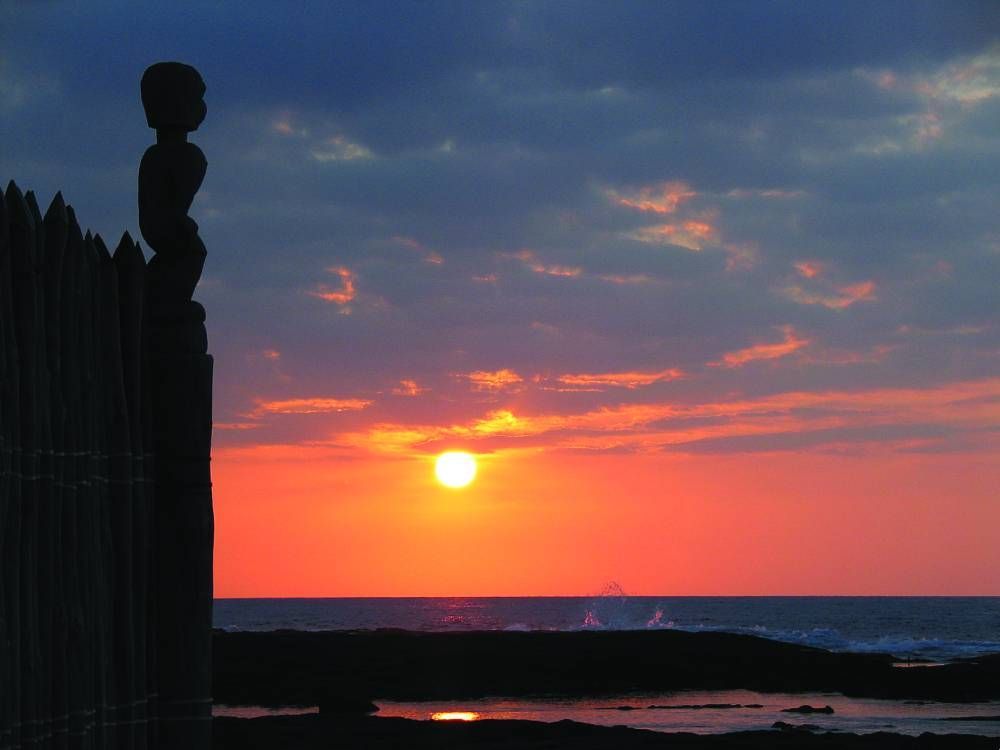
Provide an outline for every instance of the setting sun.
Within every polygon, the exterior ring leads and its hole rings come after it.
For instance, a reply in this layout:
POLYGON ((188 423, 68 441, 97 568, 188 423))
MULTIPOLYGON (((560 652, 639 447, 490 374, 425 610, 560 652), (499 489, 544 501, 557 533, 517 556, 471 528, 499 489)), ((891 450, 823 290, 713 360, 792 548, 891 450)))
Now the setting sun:
POLYGON ((476 475, 477 468, 475 458, 467 452, 455 451, 449 451, 438 456, 435 466, 435 473, 438 480, 446 486, 453 488, 465 487, 472 482, 476 475))

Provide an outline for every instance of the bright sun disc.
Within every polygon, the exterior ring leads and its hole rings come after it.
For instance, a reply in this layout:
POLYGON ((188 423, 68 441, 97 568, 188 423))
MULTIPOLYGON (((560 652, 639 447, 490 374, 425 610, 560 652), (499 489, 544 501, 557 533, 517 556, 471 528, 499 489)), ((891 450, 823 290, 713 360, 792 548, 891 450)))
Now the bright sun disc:
POLYGON ((441 454, 436 460, 435 473, 438 480, 447 487, 458 488, 467 486, 475 477, 477 468, 475 458, 469 453, 458 451, 450 451, 441 454))
POLYGON ((476 712, 458 711, 453 711, 449 712, 436 712, 432 714, 431 719, 435 721, 474 721, 478 719, 480 715, 476 712))

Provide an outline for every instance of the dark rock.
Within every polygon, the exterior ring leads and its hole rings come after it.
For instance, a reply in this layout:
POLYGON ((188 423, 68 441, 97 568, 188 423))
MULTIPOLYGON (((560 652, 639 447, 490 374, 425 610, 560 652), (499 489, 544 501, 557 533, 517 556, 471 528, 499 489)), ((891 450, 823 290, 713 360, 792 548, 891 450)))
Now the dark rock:
POLYGON ((321 695, 318 701, 319 712, 322 717, 364 716, 375 713, 379 710, 378 706, 369 699, 362 696, 331 690, 321 695))
POLYGON ((772 724, 772 728, 785 732, 791 732, 808 733, 822 729, 819 726, 811 724, 804 724, 798 725, 792 724, 782 721, 777 721, 772 724))
POLYGON ((761 704, 748 704, 750 705, 718 703, 719 704, 691 704, 659 705, 655 704, 647 706, 649 709, 670 710, 680 710, 684 709, 689 710, 720 709, 757 708, 761 708, 761 704))
POLYGON ((215 750, 244 750, 282 748, 301 750, 328 750, 332 747, 372 750, 439 750, 444 747, 450 750, 551 750, 567 748, 578 750, 814 750, 996 750, 996 739, 972 736, 925 734, 919 738, 881 732, 864 735, 822 732, 815 734, 789 724, 786 731, 764 730, 717 735, 697 735, 686 733, 666 733, 622 727, 595 726, 569 721, 547 723, 509 720, 486 720, 471 722, 436 722, 394 718, 362 717, 357 720, 332 724, 315 715, 266 717, 251 719, 218 718, 214 720, 215 750))
POLYGON ((807 714, 834 714, 834 709, 828 705, 821 707, 815 707, 805 704, 798 707, 784 709, 781 711, 786 713, 807 714))
POLYGON ((971 716, 949 717, 945 717, 936 719, 940 721, 951 721, 974 722, 1000 722, 1000 715, 990 715, 986 716, 971 716))
POLYGON ((838 692, 851 696, 925 700, 970 701, 1000 699, 1000 658, 981 657, 975 662, 928 668, 894 669, 891 655, 838 653, 742 635, 672 631, 486 632, 420 633, 395 630, 310 632, 215 632, 215 698, 221 702, 249 705, 293 703, 315 704, 314 696, 334 679, 355 686, 357 694, 391 700, 458 700, 492 696, 522 696, 543 694, 575 697, 701 689, 708 690, 745 689, 763 692, 838 692))

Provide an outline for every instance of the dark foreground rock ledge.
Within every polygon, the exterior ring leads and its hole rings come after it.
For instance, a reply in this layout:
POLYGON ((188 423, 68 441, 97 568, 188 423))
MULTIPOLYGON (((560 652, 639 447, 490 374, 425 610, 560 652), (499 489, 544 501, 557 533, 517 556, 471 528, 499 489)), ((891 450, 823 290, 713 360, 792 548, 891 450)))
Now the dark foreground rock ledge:
POLYGON ((887 654, 844 654, 743 635, 670 631, 560 632, 493 632, 425 633, 393 630, 364 631, 233 633, 216 631, 214 638, 214 695, 217 703, 253 705, 315 705, 332 684, 342 693, 366 700, 444 700, 499 696, 560 695, 574 697, 695 689, 748 689, 766 692, 837 692, 855 696, 954 701, 1000 699, 1000 654, 944 666, 893 668, 894 658, 887 654))
POLYGON ((708 736, 661 733, 622 727, 602 727, 569 721, 551 723, 505 720, 488 720, 473 722, 436 722, 391 718, 369 718, 337 723, 322 720, 318 715, 269 717, 256 719, 215 718, 214 723, 214 747, 218 750, 253 750, 355 748, 373 750, 393 748, 465 750, 505 749, 510 750, 627 750, 637 749, 708 750, 763 748, 821 750, 996 750, 997 739, 943 734, 912 737, 882 733, 863 735, 770 731, 708 736))

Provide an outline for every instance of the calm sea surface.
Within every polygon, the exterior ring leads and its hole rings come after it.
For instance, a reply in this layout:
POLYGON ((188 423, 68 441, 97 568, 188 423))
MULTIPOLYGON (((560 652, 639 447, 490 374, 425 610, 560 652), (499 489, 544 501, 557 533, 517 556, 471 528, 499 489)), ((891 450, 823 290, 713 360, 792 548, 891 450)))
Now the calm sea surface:
POLYGON ((318 630, 396 628, 424 631, 495 630, 662 629, 743 633, 840 651, 887 652, 901 658, 943 660, 1000 652, 1000 597, 630 597, 614 592, 592 597, 267 599, 220 599, 215 601, 214 626, 225 629, 263 631, 281 629, 318 630))

